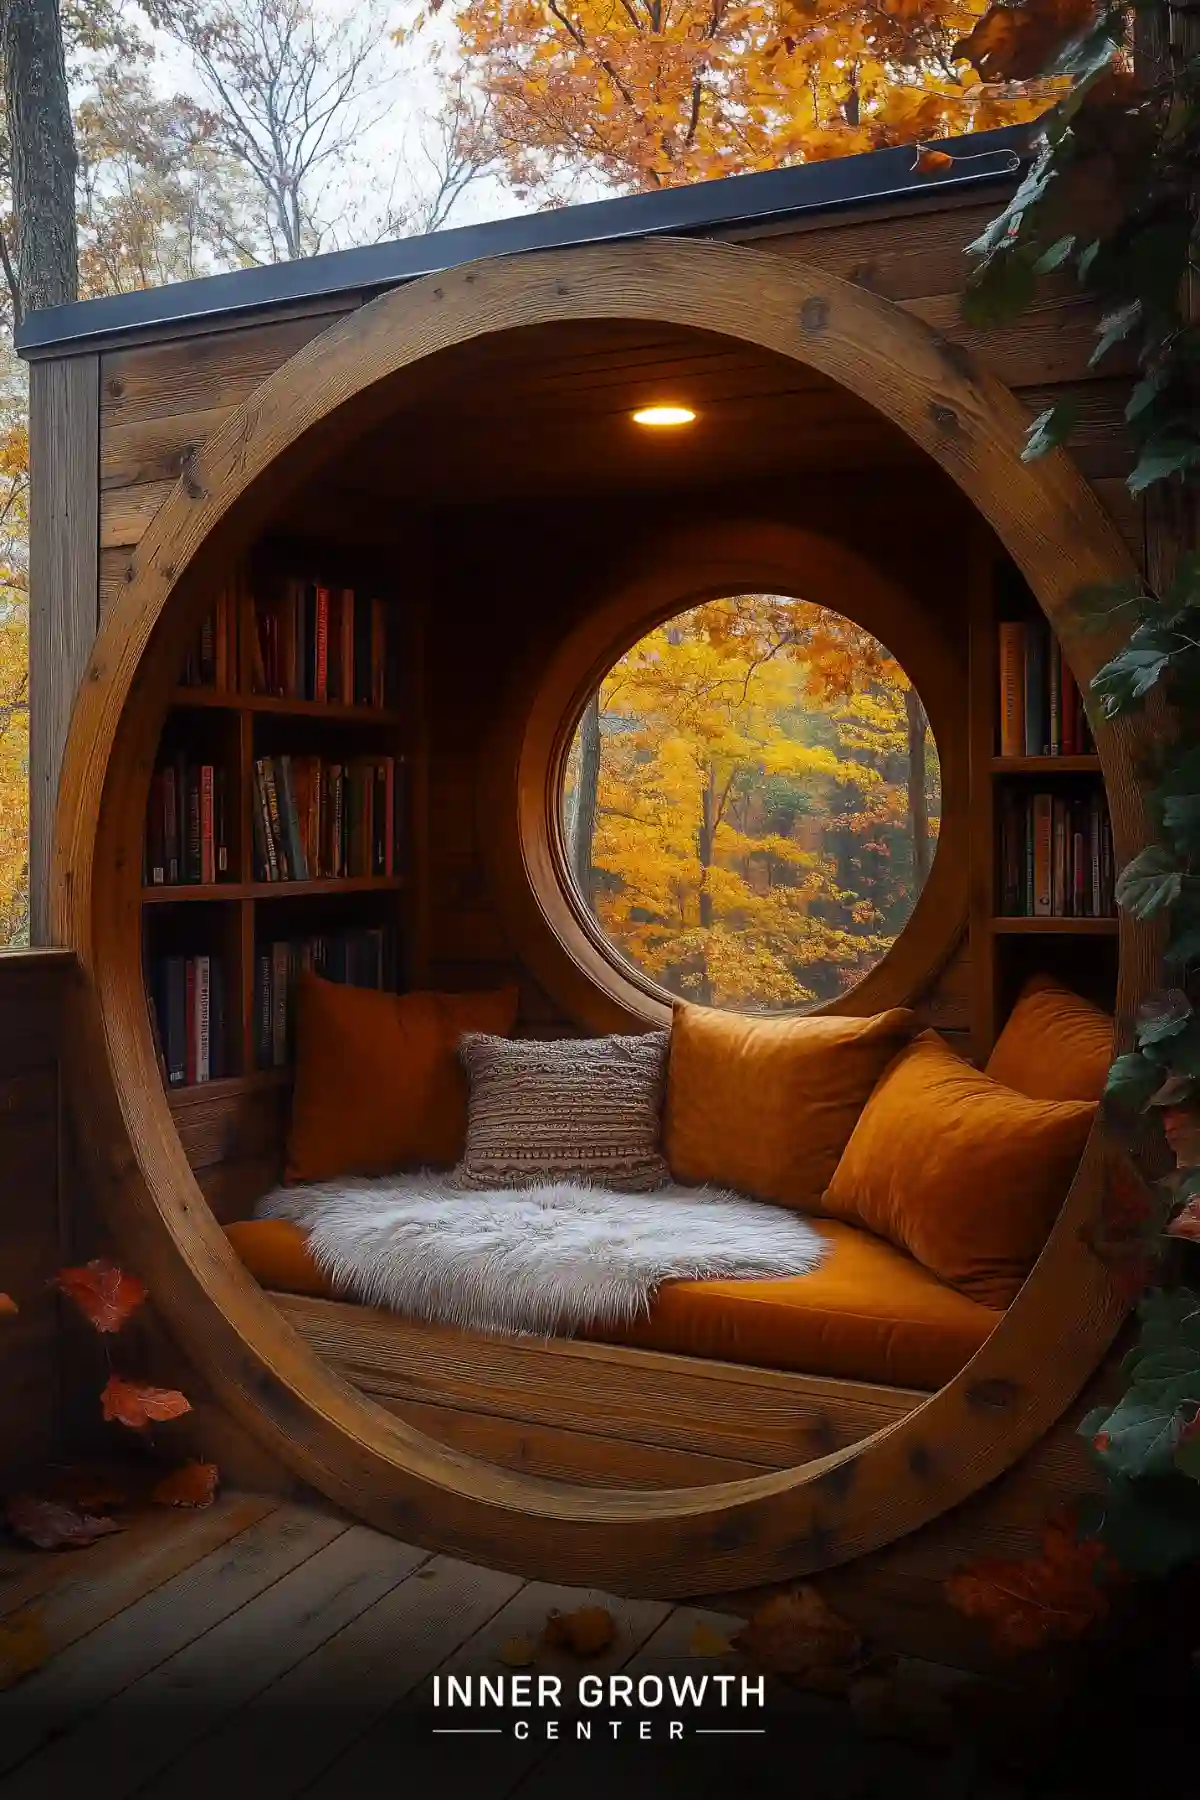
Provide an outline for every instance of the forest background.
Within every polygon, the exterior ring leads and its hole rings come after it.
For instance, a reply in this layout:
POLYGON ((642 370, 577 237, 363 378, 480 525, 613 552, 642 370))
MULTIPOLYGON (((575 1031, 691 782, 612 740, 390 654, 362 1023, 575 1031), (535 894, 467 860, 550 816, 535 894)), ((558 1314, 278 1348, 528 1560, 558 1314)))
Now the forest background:
POLYGON ((25 373, 12 352, 13 323, 44 298, 31 288, 11 188, 24 133, 38 128, 31 97, 13 77, 20 51, 61 43, 69 110, 61 153, 75 159, 76 214, 64 254, 68 297, 116 293, 613 193, 630 193, 988 129, 1037 117, 1049 100, 1049 83, 984 83, 954 50, 986 8, 975 0, 437 0, 397 6, 374 0, 63 0, 0 0, 0 55, 5 93, 0 140, 0 946, 24 943, 28 933, 28 438, 25 373))

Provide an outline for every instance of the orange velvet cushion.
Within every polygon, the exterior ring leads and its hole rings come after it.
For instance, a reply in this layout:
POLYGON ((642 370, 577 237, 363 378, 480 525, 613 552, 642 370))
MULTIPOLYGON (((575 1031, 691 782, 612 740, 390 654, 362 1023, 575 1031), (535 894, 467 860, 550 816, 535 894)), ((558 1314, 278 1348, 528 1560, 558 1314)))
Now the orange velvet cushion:
MULTIPOLYGON (((648 1319, 587 1335, 596 1340, 784 1370, 932 1389, 953 1378, 985 1340, 1003 1315, 945 1286, 905 1254, 869 1234, 834 1221, 823 1221, 819 1228, 828 1245, 821 1265, 807 1275, 773 1280, 668 1281, 659 1289, 648 1319)), ((233 1247, 262 1286, 279 1291, 332 1297, 328 1282, 307 1253, 305 1232, 288 1221, 270 1220, 229 1225, 226 1229, 233 1247)))
POLYGON ((339 985, 306 974, 297 982, 295 1022, 296 1058, 292 1113, 286 1157, 286 1178, 292 1182, 328 1180, 345 1173, 377 1174, 403 1167, 452 1166, 461 1154, 466 1131, 467 1083, 455 1056, 459 1039, 467 1031, 507 1036, 516 1020, 516 988, 487 993, 445 994, 421 992, 399 995, 339 985))
POLYGON ((1048 975, 1038 975, 1027 981, 986 1065, 986 1074, 1027 1097, 1045 1100, 1098 1100, 1102 1095, 1113 1054, 1113 1018, 1048 975))
POLYGON ((1037 1101, 1017 1094, 966 1063, 933 1031, 924 1032, 894 1060, 866 1106, 823 1200, 826 1212, 869 1229, 905 1249, 939 1277, 987 1306, 1007 1307, 1041 1249, 1070 1185, 1096 1111, 1094 1103, 1037 1101))
POLYGON ((866 1018, 831 1016, 764 1020, 681 1004, 675 1008, 669 1059, 663 1145, 674 1177, 683 1183, 722 1185, 757 1198, 807 1210, 817 1209, 861 1111, 884 1068, 911 1036, 917 1021, 908 1009, 896 1009, 866 1018))

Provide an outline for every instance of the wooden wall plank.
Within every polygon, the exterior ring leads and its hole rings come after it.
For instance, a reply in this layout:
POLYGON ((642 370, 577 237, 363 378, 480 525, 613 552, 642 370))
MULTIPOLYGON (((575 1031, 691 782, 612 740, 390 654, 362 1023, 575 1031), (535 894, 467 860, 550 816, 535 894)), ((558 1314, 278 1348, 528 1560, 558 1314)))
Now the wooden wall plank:
POLYGON ((97 626, 99 358, 86 356, 36 363, 30 368, 30 460, 31 482, 30 559, 30 886, 31 942, 45 943, 49 933, 48 882, 58 774, 76 687, 88 657, 97 626))

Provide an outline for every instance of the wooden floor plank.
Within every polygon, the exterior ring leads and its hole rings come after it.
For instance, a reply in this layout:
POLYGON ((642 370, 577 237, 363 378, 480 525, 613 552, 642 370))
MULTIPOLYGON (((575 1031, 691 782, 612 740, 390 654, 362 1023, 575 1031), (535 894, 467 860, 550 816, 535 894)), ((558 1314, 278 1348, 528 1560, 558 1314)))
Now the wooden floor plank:
POLYGON ((217 1625, 162 1662, 26 1765, 12 1788, 13 1800, 41 1793, 87 1791, 90 1800, 126 1800, 173 1762, 185 1757, 190 1745, 269 1685, 427 1560, 428 1553, 363 1527, 351 1527, 217 1625), (110 1754, 113 1745, 120 1745, 120 1757, 110 1754))
POLYGON ((24 1567, 0 1600, 0 1660, 0 1692, 28 1674, 31 1668, 57 1654, 274 1511, 278 1502, 263 1496, 225 1495, 210 1508, 188 1513, 158 1508, 134 1520, 127 1532, 100 1540, 85 1550, 59 1553, 31 1552, 37 1563, 24 1567))
POLYGON ((521 1579, 436 1556, 303 1660, 139 1794, 139 1800, 212 1800, 236 1769, 238 1782, 258 1800, 291 1800, 491 1618, 521 1589, 521 1579))
POLYGON ((5 1795, 22 1793, 44 1795, 57 1790, 53 1780, 40 1778, 35 1752, 138 1680, 346 1532, 346 1522, 305 1509, 284 1506, 200 1560, 72 1646, 0 1698, 0 1773, 22 1766, 3 1788, 5 1795))
MULTIPOLYGON (((472 1800, 497 1800, 508 1794, 540 1756, 544 1744, 534 1738, 513 1737, 510 1723, 493 1736, 439 1735, 460 1725, 473 1730, 485 1728, 489 1720, 476 1709, 467 1716, 431 1709, 430 1684, 424 1683, 408 1704, 394 1710, 304 1792, 307 1800, 381 1800, 395 1793, 396 1771, 403 1768, 407 1792, 470 1796, 472 1800)), ((515 1640, 538 1640, 550 1611, 568 1612, 583 1606, 606 1605, 617 1623, 617 1637, 608 1651, 584 1664, 568 1653, 540 1648, 532 1674, 557 1674, 573 1685, 582 1668, 601 1675, 620 1669, 660 1625, 671 1609, 666 1603, 619 1599, 597 1592, 530 1582, 440 1667, 439 1674, 511 1674, 501 1655, 515 1640)))

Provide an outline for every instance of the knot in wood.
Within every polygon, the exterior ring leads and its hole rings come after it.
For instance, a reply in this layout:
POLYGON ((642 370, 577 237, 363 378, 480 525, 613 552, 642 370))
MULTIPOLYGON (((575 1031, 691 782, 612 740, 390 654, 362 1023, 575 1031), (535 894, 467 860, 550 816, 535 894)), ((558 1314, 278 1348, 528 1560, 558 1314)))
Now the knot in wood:
POLYGON ((968 1387, 966 1397, 969 1406, 986 1410, 1001 1411, 1010 1406, 1016 1398, 1019 1390, 1014 1382, 1000 1378, 976 1381, 968 1387))
POLYGON ((962 429, 960 418, 952 406, 940 402, 933 402, 930 407, 930 415, 933 422, 940 430, 950 435, 957 435, 962 429))
POLYGON ((800 319, 802 327, 808 333, 817 334, 825 330, 828 323, 830 311, 829 302, 823 297, 810 297, 803 304, 800 311, 800 319))
POLYGON ((120 398, 125 391, 123 382, 119 379, 114 377, 109 380, 107 384, 107 390, 111 398, 120 398))

